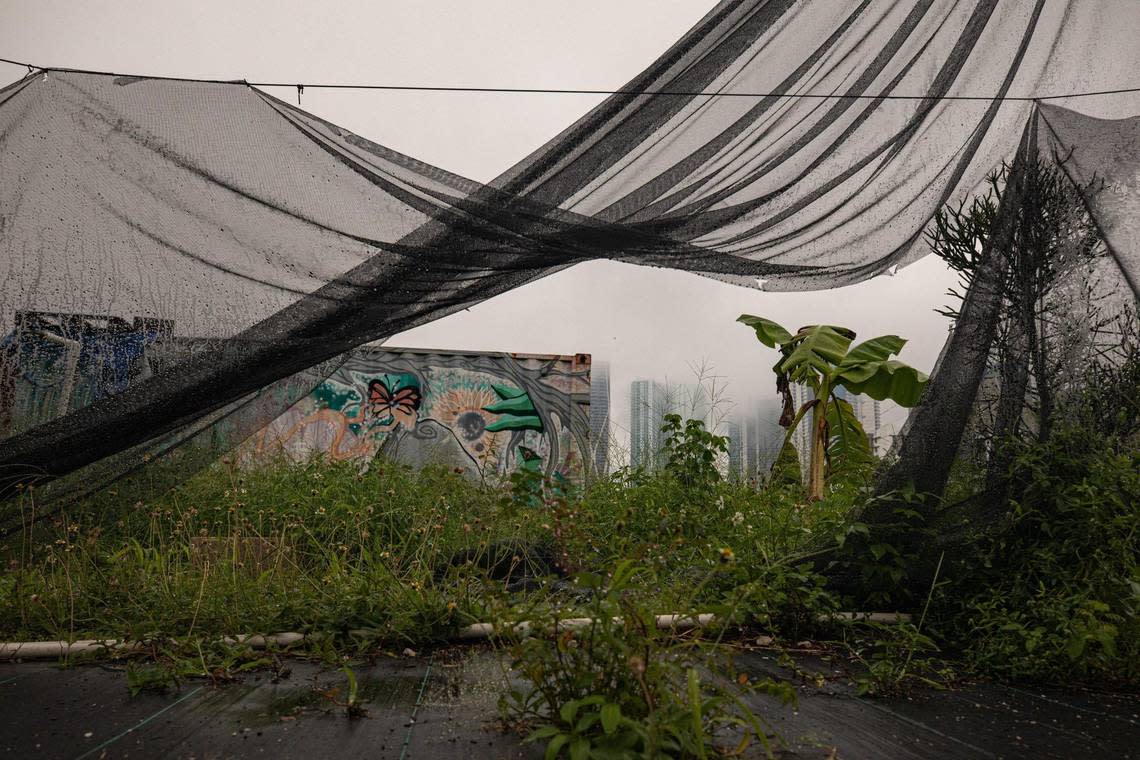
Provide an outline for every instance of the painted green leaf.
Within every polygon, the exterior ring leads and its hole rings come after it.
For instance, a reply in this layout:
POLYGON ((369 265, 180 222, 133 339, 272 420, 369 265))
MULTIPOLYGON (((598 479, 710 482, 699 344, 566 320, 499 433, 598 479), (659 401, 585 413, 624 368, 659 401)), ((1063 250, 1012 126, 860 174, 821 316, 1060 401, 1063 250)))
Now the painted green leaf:
MULTIPOLYGON (((489 432, 496 432, 504 430, 532 430, 542 432, 544 428, 542 421, 538 416, 532 415, 520 415, 506 414, 499 419, 486 425, 485 430, 489 432)), ((492 411, 491 409, 485 408, 486 411, 492 411)))
POLYGON ((754 329, 757 337, 765 346, 775 348, 790 341, 793 336, 785 328, 770 320, 757 316, 743 314, 736 320, 754 329))
POLYGON ((535 409, 534 405, 529 396, 524 393, 523 395, 504 399, 482 407, 484 411, 498 414, 507 413, 533 413, 535 409))
POLYGON ((499 385, 495 384, 491 384, 492 389, 500 399, 506 399, 522 397, 527 395, 525 390, 508 386, 499 385))
POLYGON ((500 400, 483 407, 482 410, 502 416, 485 427, 488 432, 497 432, 503 430, 531 430, 543 432, 545 428, 527 391, 498 385, 491 385, 500 400))

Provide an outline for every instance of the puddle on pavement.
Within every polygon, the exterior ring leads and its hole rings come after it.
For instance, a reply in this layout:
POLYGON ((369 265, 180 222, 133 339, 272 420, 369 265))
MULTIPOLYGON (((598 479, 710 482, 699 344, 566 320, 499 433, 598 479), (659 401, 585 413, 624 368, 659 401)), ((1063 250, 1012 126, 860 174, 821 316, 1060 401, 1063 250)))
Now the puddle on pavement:
MULTIPOLYGON (((469 655, 435 660, 425 682, 426 661, 383 661, 372 667, 358 667, 354 670, 357 680, 357 698, 366 710, 375 714, 393 711, 410 713, 422 695, 422 704, 430 706, 480 705, 494 712, 498 697, 504 690, 503 670, 499 656, 489 652, 477 652, 469 655)), ((233 717, 240 726, 262 726, 327 715, 343 717, 348 693, 348 679, 342 671, 322 670, 307 678, 295 676, 287 681, 264 684, 252 692, 233 717)))

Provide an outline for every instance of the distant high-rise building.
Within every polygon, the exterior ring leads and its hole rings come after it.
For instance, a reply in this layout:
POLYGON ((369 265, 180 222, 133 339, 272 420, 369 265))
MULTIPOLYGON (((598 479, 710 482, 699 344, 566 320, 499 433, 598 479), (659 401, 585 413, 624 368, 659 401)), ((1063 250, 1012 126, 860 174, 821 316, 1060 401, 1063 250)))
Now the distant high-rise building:
POLYGON ((631 466, 653 469, 664 463, 662 453, 666 437, 661 431, 666 415, 676 414, 684 421, 700 420, 709 431, 723 434, 723 430, 717 430, 719 420, 715 418, 715 401, 709 387, 702 384, 679 384, 643 379, 632 381, 630 388, 630 462, 631 466))
POLYGON ((891 401, 883 402, 862 395, 852 395, 848 399, 852 406, 856 416, 869 438, 872 451, 879 456, 884 455, 891 444, 893 436, 883 429, 883 420, 884 404, 893 405, 891 401))
POLYGON ((714 427, 712 419, 713 402, 709 388, 701 384, 678 384, 666 386, 671 413, 677 414, 685 420, 698 420, 704 423, 706 428, 710 430, 714 427))
MULTIPOLYGON (((812 435, 812 417, 811 413, 805 413, 793 436, 793 443, 797 452, 802 473, 807 473, 810 466, 812 435)), ((811 388, 804 384, 792 383, 790 387, 793 399, 794 407, 797 412, 808 402, 814 398, 814 393, 811 388)))
POLYGON ((741 478, 748 479, 755 477, 760 471, 761 465, 758 448, 748 444, 759 439, 760 421, 757 416, 749 416, 744 419, 741 427, 742 437, 741 443, 743 452, 741 478))
POLYGON ((635 468, 654 469, 659 465, 662 440, 661 428, 663 423, 664 416, 670 412, 669 396, 664 385, 653 380, 640 379, 632 381, 630 389, 630 465, 635 468))
POLYGON ((729 421, 723 424, 729 443, 728 471, 729 477, 742 480, 762 480, 766 478, 777 456, 785 434, 778 421, 781 409, 778 399, 767 399, 745 412, 739 412, 729 421))
POLYGON ((590 402, 590 442, 592 458, 595 474, 602 476, 608 474, 610 438, 610 380, 608 362, 594 360, 591 367, 590 402))
POLYGON ((732 420, 724 423, 724 435, 728 438, 727 453, 727 463, 728 477, 733 480, 742 480, 745 476, 744 462, 745 458, 744 435, 744 428, 738 421, 732 420))

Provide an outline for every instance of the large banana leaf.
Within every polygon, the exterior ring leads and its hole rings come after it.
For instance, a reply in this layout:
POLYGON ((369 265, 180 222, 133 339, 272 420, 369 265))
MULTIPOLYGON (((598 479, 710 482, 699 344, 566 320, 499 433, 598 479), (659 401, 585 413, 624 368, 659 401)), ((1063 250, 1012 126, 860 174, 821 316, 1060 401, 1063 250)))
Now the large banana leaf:
POLYGON ((792 349, 778 366, 778 372, 787 373, 790 379, 796 382, 805 382, 817 373, 825 377, 831 374, 833 367, 842 362, 855 335, 853 331, 840 327, 828 325, 814 325, 801 328, 791 340, 792 349))
POLYGON ((838 365, 838 369, 840 373, 846 368, 852 368, 862 365, 884 361, 888 359, 893 355, 898 354, 908 341, 896 335, 884 335, 862 342, 849 350, 838 365))
POLYGON ((826 378, 830 387, 841 385, 854 393, 863 393, 877 400, 889 399, 905 407, 911 407, 917 403, 928 380, 927 375, 899 361, 890 359, 902 349, 907 340, 895 335, 884 335, 863 342, 851 348, 856 333, 846 328, 829 325, 814 325, 803 327, 794 336, 778 324, 762 317, 744 314, 736 320, 754 329, 759 340, 767 346, 780 349, 782 356, 772 370, 792 382, 805 384, 819 393, 821 378, 826 378))
POLYGON ((835 378, 836 383, 842 385, 853 393, 866 395, 877 400, 889 399, 904 407, 913 407, 918 401, 928 380, 928 376, 912 367, 896 360, 888 360, 875 363, 867 363, 839 372, 835 378))
POLYGON ((868 436, 857 418, 851 405, 844 399, 832 399, 827 408, 828 435, 829 439, 827 448, 828 458, 832 477, 849 475, 854 476, 864 472, 875 464, 868 436))
POLYGON ((765 345, 771 348, 776 348, 791 341, 792 337, 791 333, 778 324, 765 318, 746 314, 742 314, 737 321, 751 327, 755 330, 758 339, 765 345))
POLYGON ((785 441, 771 469, 770 482, 773 486, 802 486, 803 478, 797 451, 791 441, 785 441))

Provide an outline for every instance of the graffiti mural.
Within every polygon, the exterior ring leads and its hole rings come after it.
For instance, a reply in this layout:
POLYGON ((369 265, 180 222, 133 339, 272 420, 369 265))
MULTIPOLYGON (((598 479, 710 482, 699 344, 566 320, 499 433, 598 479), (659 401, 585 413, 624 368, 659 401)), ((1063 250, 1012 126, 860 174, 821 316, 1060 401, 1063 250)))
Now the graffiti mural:
POLYGON ((355 351, 336 373, 243 445, 242 457, 250 460, 283 453, 298 460, 317 455, 365 463, 379 457, 417 466, 436 462, 459 468, 472 477, 488 480, 499 478, 520 467, 566 477, 582 476, 583 452, 588 450, 590 356, 566 356, 423 351, 406 349, 366 348, 355 351))
POLYGON ((131 382, 149 376, 152 372, 145 355, 157 340, 170 332, 171 324, 162 320, 135 317, 131 323, 122 317, 30 311, 16 311, 14 330, 0 338, 0 437, 19 433, 124 390, 131 382))

